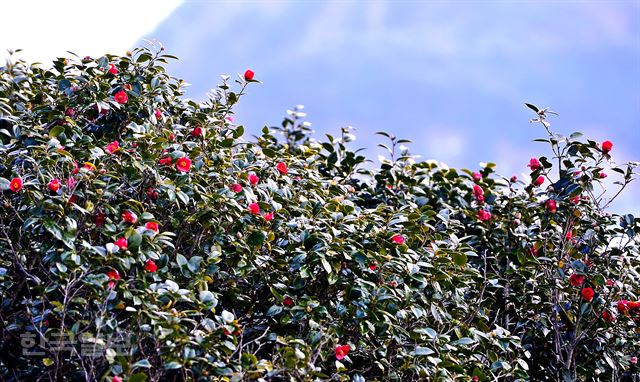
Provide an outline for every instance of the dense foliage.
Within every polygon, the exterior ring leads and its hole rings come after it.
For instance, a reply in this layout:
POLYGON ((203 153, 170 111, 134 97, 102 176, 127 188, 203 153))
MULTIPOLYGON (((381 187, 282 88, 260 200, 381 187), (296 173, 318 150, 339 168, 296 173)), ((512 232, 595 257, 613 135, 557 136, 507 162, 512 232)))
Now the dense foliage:
POLYGON ((348 128, 322 142, 314 140, 300 110, 291 110, 281 126, 262 129, 262 135, 246 141, 243 127, 233 123, 233 106, 256 80, 250 70, 234 82, 226 77, 203 104, 182 98, 182 82, 167 75, 163 66, 170 57, 161 49, 137 49, 124 57, 57 59, 49 69, 12 60, 0 71, 0 258, 1 326, 0 375, 3 380, 100 380, 115 381, 204 380, 468 381, 563 380, 605 381, 638 380, 637 356, 640 351, 639 218, 604 212, 610 200, 602 194, 604 173, 617 178, 621 192, 634 176, 634 163, 618 166, 611 160, 614 145, 552 134, 547 118, 551 112, 529 105, 553 155, 527 160, 532 179, 502 178, 490 162, 476 171, 457 171, 436 162, 417 162, 398 138, 380 132, 389 154, 377 170, 347 144, 353 137, 348 128))

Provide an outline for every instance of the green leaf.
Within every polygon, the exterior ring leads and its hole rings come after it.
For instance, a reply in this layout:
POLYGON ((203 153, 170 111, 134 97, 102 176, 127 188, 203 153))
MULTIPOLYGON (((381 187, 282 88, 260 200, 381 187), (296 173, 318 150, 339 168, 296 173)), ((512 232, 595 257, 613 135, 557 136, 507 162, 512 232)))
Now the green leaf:
POLYGON ((526 106, 532 110, 537 113, 539 112, 539 108, 532 104, 526 103, 525 104, 526 106))
POLYGON ((247 239, 247 244, 253 247, 260 246, 264 243, 265 237, 264 233, 261 231, 255 231, 251 233, 247 239))
POLYGON ((467 255, 463 253, 454 252, 453 254, 452 252, 452 258, 454 263, 460 266, 463 266, 467 263, 468 259, 467 255))

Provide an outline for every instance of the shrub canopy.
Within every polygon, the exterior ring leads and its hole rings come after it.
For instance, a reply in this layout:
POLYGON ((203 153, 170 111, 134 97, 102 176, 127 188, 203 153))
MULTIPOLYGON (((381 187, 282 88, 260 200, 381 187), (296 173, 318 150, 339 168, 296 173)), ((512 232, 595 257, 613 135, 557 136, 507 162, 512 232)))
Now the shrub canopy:
POLYGON ((618 178, 620 192, 633 178, 635 164, 615 165, 611 142, 597 143, 574 133, 567 137, 552 133, 547 118, 552 112, 529 104, 553 154, 528 160, 531 180, 498 176, 491 162, 474 171, 453 169, 433 161, 417 161, 404 145, 409 142, 381 132, 388 155, 377 168, 346 144, 353 139, 349 128, 321 141, 314 139, 300 109, 290 111, 281 126, 263 129, 261 136, 245 139, 243 126, 233 124, 233 106, 256 81, 250 71, 233 82, 227 76, 204 103, 183 99, 182 82, 166 74, 164 64, 172 57, 160 49, 139 48, 123 57, 57 59, 50 68, 10 60, 0 73, 0 277, 2 337, 0 353, 0 376, 5 380, 181 380, 366 381, 617 380, 638 378, 637 357, 640 347, 639 218, 605 212, 610 201, 601 194, 603 174, 618 178))

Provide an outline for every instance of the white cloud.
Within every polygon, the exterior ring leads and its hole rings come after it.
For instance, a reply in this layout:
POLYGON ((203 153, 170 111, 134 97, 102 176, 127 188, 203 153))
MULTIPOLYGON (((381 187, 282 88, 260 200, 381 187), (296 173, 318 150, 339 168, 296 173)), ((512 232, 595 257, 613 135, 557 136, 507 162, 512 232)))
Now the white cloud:
POLYGON ((3 32, 0 36, 0 64, 7 57, 7 49, 23 49, 19 57, 27 60, 46 63, 57 57, 69 55, 65 51, 71 51, 82 57, 87 55, 98 56, 107 53, 122 54, 136 43, 141 36, 151 31, 183 2, 183 0, 138 0, 134 1, 114 0, 103 2, 80 0, 54 1, 21 0, 3 2, 3 32))

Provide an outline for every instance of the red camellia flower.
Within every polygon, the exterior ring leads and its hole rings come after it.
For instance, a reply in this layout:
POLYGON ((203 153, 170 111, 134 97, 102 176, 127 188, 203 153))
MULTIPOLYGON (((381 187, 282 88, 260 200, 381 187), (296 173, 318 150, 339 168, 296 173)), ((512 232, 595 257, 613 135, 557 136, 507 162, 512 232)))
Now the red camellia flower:
POLYGON ((627 304, 628 308, 632 310, 636 310, 640 309, 640 301, 629 301, 627 304))
POLYGON ((167 157, 159 159, 159 164, 164 165, 171 165, 172 161, 172 158, 170 157, 167 157))
POLYGON ((595 294, 595 293, 592 288, 588 287, 582 289, 581 294, 583 299, 588 302, 591 302, 595 294))
POLYGON ((335 353, 336 359, 340 361, 346 357, 350 351, 350 346, 348 345, 337 345, 335 349, 335 353))
POLYGON ((554 213, 557 211, 557 203, 555 200, 551 199, 548 199, 545 204, 546 208, 549 212, 554 213))
POLYGON ((283 300, 283 305, 290 307, 294 305, 294 302, 292 298, 288 296, 286 296, 283 300))
POLYGON ((605 154, 607 154, 612 150, 613 144, 611 141, 607 140, 603 142, 602 142, 601 146, 602 148, 602 152, 605 154))
POLYGON ((61 183, 59 179, 55 178, 49 182, 47 186, 50 191, 54 192, 58 192, 61 186, 61 183))
POLYGON ((175 135, 174 133, 170 133, 169 137, 169 141, 172 142, 176 141, 175 140, 175 135))
POLYGON ((156 222, 148 222, 145 224, 145 228, 149 230, 151 230, 157 233, 159 230, 159 224, 156 222))
POLYGON ((376 270, 378 266, 376 262, 372 262, 369 266, 369 268, 371 271, 375 271, 376 270))
POLYGON ((242 185, 238 183, 234 183, 229 186, 230 190, 231 190, 236 193, 238 193, 242 191, 242 185))
POLYGON ((156 272, 158 267, 152 259, 148 259, 145 264, 145 270, 152 273, 156 272))
POLYGON ((602 179, 607 177, 607 174, 603 172, 601 172, 597 175, 600 176, 598 177, 602 179))
POLYGON ((541 175, 533 181, 534 185, 539 186, 543 184, 544 182, 544 176, 541 175))
POLYGON ((191 135, 194 137, 201 137, 203 134, 203 129, 200 127, 196 127, 192 130, 191 135))
POLYGON ((120 377, 116 376, 113 377, 111 382, 122 382, 122 379, 120 377))
POLYGON ((73 118, 76 114, 76 110, 73 108, 67 108, 65 111, 65 116, 67 116, 73 118))
POLYGON ((19 177, 15 177, 10 181, 10 185, 9 186, 10 190, 14 192, 15 193, 19 192, 22 188, 23 186, 23 182, 21 178, 19 177))
POLYGON ((116 92, 114 96, 115 101, 120 104, 124 104, 127 103, 128 99, 128 95, 127 94, 124 90, 119 90, 121 91, 116 92))
POLYGON ((274 219, 274 213, 272 212, 268 212, 263 215, 263 217, 266 221, 270 221, 274 219))
POLYGON ((528 166, 529 168, 530 166, 531 171, 535 171, 541 167, 541 164, 538 158, 531 158, 529 163, 528 166))
POLYGON ((405 239, 402 235, 398 234, 394 234, 390 239, 392 243, 396 244, 401 245, 405 243, 405 239))
POLYGON ((473 172, 472 174, 472 178, 476 181, 480 181, 482 179, 482 175, 478 172, 473 172))
POLYGON ((576 274, 572 274, 569 279, 570 284, 575 287, 581 286, 584 282, 585 278, 585 276, 576 274))
POLYGON ((104 213, 100 212, 99 212, 95 215, 94 220, 95 225, 96 223, 96 227, 102 227, 104 224, 106 216, 104 213))
POLYGON ((124 250, 128 248, 128 242, 126 238, 125 237, 121 237, 114 242, 114 244, 120 248, 120 250, 124 250))
POLYGON ((609 286, 613 286, 615 285, 615 281, 611 279, 607 279, 606 281, 606 285, 609 286))
POLYGON ((628 305, 629 301, 627 300, 621 300, 617 302, 617 309, 619 313, 624 313, 628 311, 629 309, 628 305))
POLYGON ((256 215, 260 213, 260 207, 258 203, 251 203, 248 208, 249 208, 250 213, 256 215))
POLYGON ((285 175, 288 173, 288 169, 286 163, 284 162, 278 162, 276 166, 277 170, 282 174, 285 175))
POLYGON ((109 66, 108 72, 115 75, 116 74, 118 73, 118 69, 116 68, 114 64, 110 63, 109 66))
POLYGON ((155 115, 156 119, 160 119, 162 116, 162 111, 160 109, 156 109, 155 111, 155 115))
POLYGON ((181 172, 189 172, 191 165, 191 160, 187 157, 181 157, 183 158, 179 158, 176 162, 176 168, 181 172))
POLYGON ((248 81, 253 80, 254 76, 254 72, 251 70, 246 70, 244 74, 244 77, 246 81, 248 81))
POLYGON ((581 199, 581 196, 579 195, 572 197, 570 200, 571 203, 575 205, 579 203, 581 199))
POLYGON ((114 270, 107 272, 106 275, 109 279, 108 287, 110 288, 114 288, 116 280, 120 280, 121 278, 118 271, 117 270, 114 270))
POLYGON ((134 224, 137 222, 137 215, 131 211, 127 211, 129 210, 126 211, 121 214, 123 220, 127 223, 134 224))
POLYGON ((259 182, 259 178, 256 174, 252 173, 248 175, 248 179, 250 184, 253 185, 257 185, 259 182))
POLYGON ((610 323, 615 321, 616 319, 616 315, 611 312, 607 310, 606 310, 602 312, 602 315, 601 315, 604 321, 610 322, 610 323))
POLYGON ((118 141, 114 141, 110 143, 105 147, 105 151, 110 154, 112 154, 117 150, 119 149, 119 143, 118 141))
POLYGON ((487 221, 491 219, 491 213, 483 209, 482 209, 478 211, 478 218, 482 221, 487 221))

